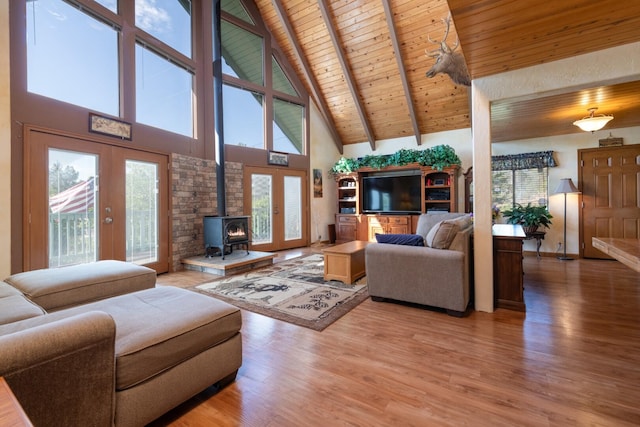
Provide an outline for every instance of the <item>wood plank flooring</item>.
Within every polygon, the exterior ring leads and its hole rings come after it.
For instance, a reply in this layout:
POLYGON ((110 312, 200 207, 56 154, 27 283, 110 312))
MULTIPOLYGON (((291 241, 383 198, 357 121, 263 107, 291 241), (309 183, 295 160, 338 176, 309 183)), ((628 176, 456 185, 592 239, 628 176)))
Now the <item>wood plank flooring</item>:
MULTIPOLYGON (((467 318, 455 318, 436 311, 396 304, 366 301, 322 332, 315 332, 243 310, 243 365, 235 382, 216 394, 209 389, 154 422, 154 426, 492 426, 640 426, 640 274, 615 261, 597 260, 560 261, 554 258, 527 255, 524 261, 526 313, 500 309, 493 313, 472 312, 467 318)), ((158 283, 182 286, 208 281, 211 276, 193 271, 160 276, 158 283)), ((282 254, 281 259, 301 254, 314 249, 282 254)))

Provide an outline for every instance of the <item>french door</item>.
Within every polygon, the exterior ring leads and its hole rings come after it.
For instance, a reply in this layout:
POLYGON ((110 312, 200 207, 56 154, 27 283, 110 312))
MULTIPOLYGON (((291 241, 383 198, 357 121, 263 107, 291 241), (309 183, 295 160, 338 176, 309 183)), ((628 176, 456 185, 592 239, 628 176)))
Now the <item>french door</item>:
POLYGON ((244 198, 245 214, 251 216, 251 249, 261 251, 271 251, 289 249, 297 247, 306 246, 308 242, 308 183, 306 171, 285 169, 247 166, 244 173, 244 198))
POLYGON ((27 129, 25 139, 24 236, 24 270, 71 265, 105 259, 126 260, 155 269, 158 273, 168 271, 168 158, 164 155, 114 146, 67 135, 61 135, 37 129, 27 129))

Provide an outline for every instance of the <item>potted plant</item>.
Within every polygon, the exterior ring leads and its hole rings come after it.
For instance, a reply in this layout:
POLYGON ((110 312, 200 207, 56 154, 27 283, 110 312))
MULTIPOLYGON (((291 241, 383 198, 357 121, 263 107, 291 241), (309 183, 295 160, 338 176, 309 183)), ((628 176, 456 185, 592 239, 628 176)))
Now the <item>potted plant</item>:
POLYGON ((505 210, 501 215, 506 218, 508 224, 520 224, 527 235, 536 231, 541 226, 548 228, 551 223, 552 216, 549 212, 546 206, 534 206, 529 203, 525 206, 517 203, 511 210, 505 210))

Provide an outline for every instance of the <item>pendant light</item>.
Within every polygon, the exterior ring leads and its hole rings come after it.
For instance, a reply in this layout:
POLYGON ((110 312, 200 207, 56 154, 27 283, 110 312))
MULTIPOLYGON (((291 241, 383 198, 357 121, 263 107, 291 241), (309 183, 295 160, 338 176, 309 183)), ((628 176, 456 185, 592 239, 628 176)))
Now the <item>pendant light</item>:
POLYGON ((602 129, 607 123, 613 119, 613 115, 594 115, 598 108, 589 108, 590 115, 572 123, 577 126, 584 131, 588 131, 593 132, 602 129))

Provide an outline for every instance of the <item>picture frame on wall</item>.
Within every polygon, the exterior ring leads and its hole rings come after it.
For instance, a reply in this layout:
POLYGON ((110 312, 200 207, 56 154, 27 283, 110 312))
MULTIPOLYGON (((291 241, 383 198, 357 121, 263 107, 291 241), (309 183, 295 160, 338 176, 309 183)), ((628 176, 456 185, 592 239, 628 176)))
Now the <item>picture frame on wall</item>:
POLYGON ((322 198, 323 196, 323 190, 322 173, 321 169, 313 169, 313 184, 314 198, 322 198))
POLYGON ((288 153, 279 152, 275 151, 269 151, 268 154, 268 165, 288 166, 288 153))
POLYGON ((95 133, 118 138, 125 140, 132 140, 132 127, 130 123, 93 113, 89 113, 89 131, 95 133))

